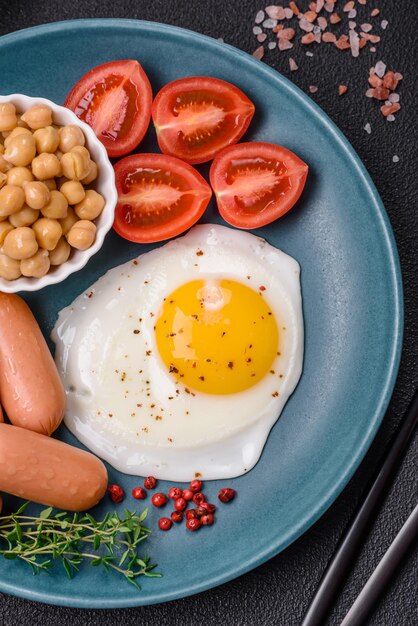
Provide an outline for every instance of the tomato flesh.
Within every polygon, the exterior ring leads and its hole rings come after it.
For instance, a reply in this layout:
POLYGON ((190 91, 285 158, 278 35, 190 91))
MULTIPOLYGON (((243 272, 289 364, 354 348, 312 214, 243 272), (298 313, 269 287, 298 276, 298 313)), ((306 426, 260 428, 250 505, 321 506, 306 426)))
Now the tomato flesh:
POLYGON ((118 193, 118 202, 115 212, 114 229, 123 237, 133 242, 146 243, 161 241, 180 234, 192 226, 202 215, 211 197, 211 189, 204 179, 194 168, 174 157, 157 154, 136 154, 121 160, 115 166, 116 182, 118 193))
POLYGON ((152 96, 151 86, 145 72, 136 60, 125 60, 107 63, 93 68, 79 80, 68 95, 64 104, 69 108, 83 121, 92 127, 98 138, 102 141, 111 157, 121 156, 133 150, 141 141, 149 125, 151 112, 152 96))
POLYGON ((279 218, 291 209, 299 198, 305 185, 308 170, 308 166, 292 152, 278 145, 259 142, 250 142, 236 145, 226 149, 215 158, 210 170, 210 182, 215 193, 220 214, 231 225, 246 229, 261 227, 279 218))
POLYGON ((160 149, 165 153, 176 156, 192 164, 200 163, 210 160, 221 150, 227 146, 236 143, 246 131, 254 113, 254 105, 243 92, 233 85, 219 79, 207 77, 191 77, 174 81, 162 88, 155 98, 152 109, 152 114, 160 149))

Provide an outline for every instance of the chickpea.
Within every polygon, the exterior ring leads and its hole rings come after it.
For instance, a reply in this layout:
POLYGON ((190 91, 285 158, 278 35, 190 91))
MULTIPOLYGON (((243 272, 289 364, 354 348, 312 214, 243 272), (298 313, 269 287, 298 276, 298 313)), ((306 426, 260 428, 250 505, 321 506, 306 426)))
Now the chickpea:
POLYGON ((23 185, 25 196, 25 202, 30 208, 40 210, 46 205, 50 198, 50 193, 48 188, 43 182, 37 181, 28 182, 23 185))
POLYGON ((15 185, 21 187, 26 183, 24 182, 30 182, 34 180, 34 178, 30 169, 26 167, 14 167, 9 169, 7 173, 7 183, 11 185, 15 185))
POLYGON ((79 181, 86 177, 90 170, 90 155, 87 149, 82 146, 75 146, 71 151, 64 154, 61 159, 62 172, 65 177, 71 180, 79 181))
POLYGON ((76 181, 66 181, 60 188, 61 193, 66 197, 68 204, 74 205, 81 202, 85 198, 86 192, 83 186, 80 182, 76 181))
POLYGON ((1 173, 5 173, 10 169, 10 165, 6 160, 1 152, 0 153, 0 171, 1 173))
POLYGON ((64 153, 71 151, 75 146, 85 146, 85 138, 83 132, 80 127, 70 124, 59 129, 60 142, 59 145, 60 150, 64 153))
POLYGON ((50 191, 58 189, 57 188, 57 186, 55 178, 51 178, 49 179, 45 179, 42 181, 47 187, 50 191))
POLYGON ((18 211, 23 207, 25 196, 22 188, 17 186, 13 185, 6 184, 0 191, 0 217, 6 217, 18 211))
POLYGON ((34 277, 39 278, 47 274, 50 268, 49 254, 47 250, 39 249, 31 258, 25 259, 20 262, 20 269, 23 276, 30 277, 34 277))
POLYGON ((32 134, 24 133, 12 137, 5 149, 4 158, 15 166, 26 166, 30 164, 36 155, 36 147, 34 138, 32 134))
POLYGON ((21 117, 21 118, 32 130, 36 130, 42 128, 52 125, 52 111, 50 107, 43 104, 31 106, 21 117))
POLYGON ((59 222, 55 219, 41 218, 35 222, 32 227, 34 233, 36 237, 37 242, 41 248, 48 250, 53 250, 56 246, 62 234, 62 228, 59 222))
POLYGON ((36 157, 32 161, 32 172, 35 177, 39 180, 43 180, 51 178, 57 176, 61 176, 61 167, 60 162, 57 157, 53 154, 47 153, 45 152, 36 157))
POLYGON ((96 227, 94 223, 90 221, 86 220, 80 220, 74 224, 66 236, 69 244, 74 248, 81 250, 85 250, 89 248, 93 243, 95 238, 96 232, 96 227))
POLYGON ((13 226, 7 221, 3 221, 5 222, 0 222, 0 246, 2 245, 7 234, 12 230, 13 230, 13 226))
POLYGON ((54 219, 61 219, 66 218, 67 214, 68 207, 68 203, 65 197, 61 192, 53 189, 50 193, 50 197, 48 202, 42 209, 42 213, 44 217, 54 219))
POLYGON ((38 129, 33 134, 35 141, 38 154, 39 153, 53 153, 57 150, 59 143, 59 135, 57 130, 51 126, 46 127, 38 129))
POLYGON ((80 219, 85 220, 93 220, 97 218, 101 213, 104 207, 105 203, 104 198, 100 194, 93 190, 87 190, 85 194, 85 198, 74 207, 76 214, 80 219))
POLYGON ((27 124, 22 119, 21 115, 17 115, 17 125, 18 127, 29 128, 27 124))
POLYGON ((12 259, 20 260, 29 258, 35 254, 38 249, 38 245, 36 240, 34 231, 28 227, 19 227, 14 229, 7 234, 3 243, 3 252, 12 259))
POLYGON ((0 103, 0 132, 9 131, 14 129, 17 125, 17 121, 16 110, 15 106, 11 103, 0 103))
POLYGON ((6 183, 7 185, 7 175, 4 173, 0 171, 0 190, 6 183))
POLYGON ((39 217, 39 211, 31 208, 25 205, 21 210, 9 216, 9 220, 10 224, 16 228, 26 226, 31 226, 39 217))
POLYGON ((13 138, 19 135, 32 135, 31 131, 28 129, 21 127, 16 127, 10 132, 6 138, 5 137, 4 143, 5 149, 8 146, 13 138))
POLYGON ((0 277, 6 280, 15 280, 21 276, 20 265, 20 261, 11 258, 5 254, 0 253, 0 277))
POLYGON ((98 173, 98 168, 96 163, 95 162, 91 160, 90 163, 90 170, 87 176, 80 181, 85 185, 87 185, 94 181, 97 177, 98 173))
POLYGON ((50 251, 49 256, 50 264, 53 266, 61 265, 67 261, 70 255, 71 251, 71 247, 68 243, 64 237, 61 237, 53 251, 50 251))
POLYGON ((63 218, 59 220, 62 228, 62 231, 63 235, 67 235, 70 230, 73 226, 78 220, 78 218, 75 213, 72 207, 68 207, 67 215, 63 218))

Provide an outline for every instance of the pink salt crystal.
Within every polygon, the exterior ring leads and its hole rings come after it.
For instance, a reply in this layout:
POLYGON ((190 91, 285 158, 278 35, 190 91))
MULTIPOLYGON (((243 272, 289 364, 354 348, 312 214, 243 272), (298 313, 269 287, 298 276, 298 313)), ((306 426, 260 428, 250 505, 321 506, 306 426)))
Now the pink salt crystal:
POLYGON ((321 30, 325 30, 325 29, 327 26, 327 20, 323 16, 319 16, 317 19, 317 23, 321 30))
POLYGON ((318 87, 313 85, 310 85, 309 88, 310 93, 316 93, 318 91, 318 87))
POLYGON ((358 57, 359 55, 359 37, 356 31, 352 30, 350 30, 349 35, 349 40, 351 48, 351 52, 353 57, 358 57))
POLYGON ((388 98, 389 102, 394 103, 395 103, 399 102, 400 98, 399 94, 398 94, 394 92, 390 94, 388 98))
POLYGON ((309 21, 305 19, 307 18, 302 17, 299 22, 299 25, 302 30, 306 32, 312 32, 314 27, 312 23, 308 22, 309 21))
POLYGON ((379 16, 380 10, 376 8, 374 9, 373 9, 370 15, 373 17, 377 16, 378 14, 379 16))
POLYGON ((268 49, 271 50, 276 48, 277 46, 277 42, 272 41, 274 42, 269 42, 268 45, 268 49))
POLYGON ((376 48, 373 46, 369 48, 370 52, 374 53, 376 52, 376 48))
POLYGON ((266 7, 265 11, 268 16, 273 19, 282 20, 286 18, 285 12, 283 6, 269 5, 271 6, 266 7))
POLYGON ((289 57, 289 66, 291 71, 296 71, 298 68, 298 66, 294 59, 291 57, 289 57))
POLYGON ((293 48, 293 43, 286 39, 278 39, 278 46, 279 50, 283 51, 286 50, 293 48))
POLYGON ((372 26, 372 25, 368 23, 363 23, 365 24, 361 24, 361 28, 363 32, 367 32, 366 33, 371 31, 373 27, 372 26))
POLYGON ((356 17, 357 15, 357 11, 354 9, 348 12, 348 18, 352 19, 356 17))
POLYGON ((383 78, 384 75, 386 71, 386 64, 384 63, 381 60, 376 63, 374 68, 375 70, 375 72, 379 78, 383 78))
POLYGON ((386 20, 382 20, 381 24, 381 28, 384 30, 386 29, 388 25, 388 21, 386 20))
POLYGON ((264 46, 260 45, 252 54, 252 56, 257 59, 260 60, 263 58, 265 50, 264 51, 264 46))
POLYGON ((395 74, 395 78, 399 81, 403 79, 403 75, 401 73, 397 72, 395 74))
POLYGON ((289 8, 285 8, 284 11, 286 19, 291 19, 293 16, 294 15, 292 10, 289 8))
POLYGON ((324 6, 325 10, 330 13, 332 13, 334 10, 334 4, 327 2, 326 2, 324 6))
POLYGON ((373 98, 375 93, 374 88, 370 88, 365 92, 365 96, 369 98, 373 98))
POLYGON ((284 39, 291 40, 295 35, 295 30, 292 28, 287 28, 283 29, 277 33, 277 37, 280 39, 284 39))
POLYGON ((327 31, 328 32, 323 33, 322 37, 322 41, 326 43, 335 43, 336 39, 336 38, 335 34, 327 31))
POLYGON ((258 35, 257 36, 257 41, 261 43, 265 41, 267 37, 267 35, 266 33, 262 33, 258 35))
POLYGON ((270 18, 269 18, 263 22, 262 26, 267 29, 271 29, 275 27, 277 24, 277 20, 270 18))
POLYGON ((351 0, 345 4, 343 8, 344 13, 345 12, 349 12, 354 9, 355 4, 353 0, 351 0))
POLYGON ((255 18, 255 22, 256 24, 260 24, 264 19, 265 16, 264 11, 260 10, 261 11, 258 11, 255 18))

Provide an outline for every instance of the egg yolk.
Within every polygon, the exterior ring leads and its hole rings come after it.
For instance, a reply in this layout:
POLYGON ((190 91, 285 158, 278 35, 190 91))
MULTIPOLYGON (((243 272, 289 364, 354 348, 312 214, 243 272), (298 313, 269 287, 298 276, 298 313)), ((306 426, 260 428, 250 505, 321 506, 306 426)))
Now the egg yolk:
POLYGON ((195 280, 182 285, 170 294, 165 300, 155 326, 157 346, 162 359, 171 374, 186 387, 208 394, 230 394, 245 390, 255 385, 268 373, 277 354, 279 337, 277 323, 264 297, 264 286, 258 292, 235 280, 195 280))

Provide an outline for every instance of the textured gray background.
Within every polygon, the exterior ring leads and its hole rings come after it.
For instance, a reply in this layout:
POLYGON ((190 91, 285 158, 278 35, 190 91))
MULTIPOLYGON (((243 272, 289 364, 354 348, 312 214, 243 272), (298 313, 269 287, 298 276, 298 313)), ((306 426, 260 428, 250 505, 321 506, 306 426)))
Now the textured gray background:
MULTIPOLYGON (((404 349, 399 376, 391 404, 376 440, 358 472, 340 497, 316 525, 284 552, 266 564, 232 582, 194 597, 161 605, 136 609, 108 611, 66 609, 43 605, 0 594, 0 624, 5 626, 34 625, 106 626, 140 624, 152 626, 191 626, 227 624, 233 626, 298 626, 327 562, 367 482, 383 453, 385 446, 399 421, 418 382, 418 283, 417 242, 418 208, 417 160, 418 144, 416 101, 418 93, 416 27, 418 20, 418 3, 392 0, 369 1, 369 6, 380 6, 380 19, 387 19, 389 24, 375 55, 366 52, 356 60, 330 46, 313 47, 314 57, 309 59, 300 48, 290 53, 300 65, 296 73, 289 72, 288 53, 269 52, 264 60, 308 92, 308 85, 319 85, 319 90, 312 97, 340 127, 359 154, 369 171, 383 199, 393 226, 400 255, 404 282, 406 311, 404 349), (368 67, 379 58, 406 77, 400 88, 402 109, 393 124, 387 123, 377 112, 377 106, 362 95, 367 87, 368 67), (339 83, 348 83, 350 88, 345 97, 339 99, 335 92, 339 83), (369 121, 373 129, 371 136, 365 133, 362 126, 369 121), (399 163, 393 164, 391 158, 396 153, 400 158, 399 163)), ((225 41, 251 53, 257 45, 252 32, 256 11, 264 6, 261 0, 123 0, 115 1, 75 0, 63 2, 20 0, 0 0, 0 34, 51 21, 88 17, 123 17, 165 22, 192 29, 225 41)), ((415 436, 403 464, 329 622, 333 626, 337 626, 418 499, 418 436, 415 436)), ((416 547, 399 571, 393 584, 368 623, 372 626, 416 626, 418 622, 418 554, 416 547)), ((297 0, 301 8, 307 6, 307 0, 297 0)))

